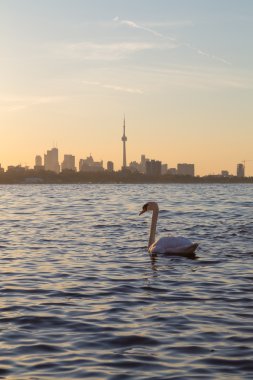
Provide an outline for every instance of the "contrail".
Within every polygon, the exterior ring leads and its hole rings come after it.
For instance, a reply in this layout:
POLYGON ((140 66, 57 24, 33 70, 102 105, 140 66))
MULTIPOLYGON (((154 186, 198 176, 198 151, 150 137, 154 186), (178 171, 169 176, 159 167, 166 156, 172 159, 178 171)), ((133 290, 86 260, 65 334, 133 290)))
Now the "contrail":
POLYGON ((113 21, 118 22, 122 25, 126 25, 130 27, 130 28, 143 30, 148 32, 154 35, 155 36, 162 38, 164 38, 168 39, 172 41, 175 41, 175 39, 171 37, 165 36, 162 34, 153 29, 148 28, 134 22, 130 20, 120 20, 120 18, 119 17, 115 17, 113 20, 113 21))
POLYGON ((120 23, 121 25, 125 25, 131 28, 136 29, 143 30, 150 33, 155 36, 160 38, 165 39, 172 41, 176 44, 175 47, 178 46, 183 46, 193 51, 198 54, 206 57, 215 61, 217 61, 227 65, 231 65, 231 63, 223 58, 210 53, 202 50, 202 49, 193 46, 192 44, 178 41, 175 38, 171 37, 165 35, 160 33, 153 29, 147 28, 130 20, 121 20, 118 16, 113 19, 113 21, 120 23))

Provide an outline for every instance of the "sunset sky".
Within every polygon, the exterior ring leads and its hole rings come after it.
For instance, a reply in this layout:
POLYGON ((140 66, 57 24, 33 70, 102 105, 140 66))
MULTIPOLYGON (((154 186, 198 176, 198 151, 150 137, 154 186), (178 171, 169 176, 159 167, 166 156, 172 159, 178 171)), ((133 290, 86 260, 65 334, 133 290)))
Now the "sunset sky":
POLYGON ((64 154, 75 154, 77 166, 80 158, 85 158, 91 153, 95 160, 114 161, 117 170, 122 164, 122 129, 124 113, 126 117, 127 153, 127 162, 139 160, 141 154, 160 160, 173 168, 178 163, 195 163, 196 174, 203 175, 228 170, 234 175, 237 163, 246 160, 246 175, 253 175, 253 0, 18 0, 0 0, 0 162, 3 167, 19 164, 33 166, 36 153, 42 155, 54 146, 59 148, 61 163, 64 154))

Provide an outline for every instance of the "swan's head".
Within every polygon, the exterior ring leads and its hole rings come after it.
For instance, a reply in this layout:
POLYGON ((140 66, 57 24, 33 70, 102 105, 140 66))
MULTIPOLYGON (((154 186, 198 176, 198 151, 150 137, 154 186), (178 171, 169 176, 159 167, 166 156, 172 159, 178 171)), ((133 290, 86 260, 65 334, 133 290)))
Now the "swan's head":
POLYGON ((155 202, 149 202, 145 204, 144 204, 141 211, 140 211, 139 215, 140 215, 148 211, 152 211, 157 210, 158 212, 158 204, 155 202))

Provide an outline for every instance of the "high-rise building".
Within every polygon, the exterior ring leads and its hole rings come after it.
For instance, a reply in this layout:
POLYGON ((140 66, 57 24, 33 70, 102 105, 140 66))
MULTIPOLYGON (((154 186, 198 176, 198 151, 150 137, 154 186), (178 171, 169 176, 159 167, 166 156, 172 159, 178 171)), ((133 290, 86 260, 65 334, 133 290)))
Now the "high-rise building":
POLYGON ((144 154, 141 155, 140 169, 141 173, 145 174, 146 172, 146 158, 144 154))
POLYGON ((195 169, 194 164, 191 164, 184 163, 180 164, 177 164, 177 174, 180 175, 185 175, 194 177, 195 173, 195 169))
POLYGON ((96 162, 94 161, 92 156, 91 155, 85 159, 80 159, 79 164, 79 171, 86 172, 94 172, 103 171, 103 161, 96 162))
POLYGON ((150 176, 160 176, 161 174, 161 161, 153 160, 146 160, 146 174, 150 176))
POLYGON ((240 163, 238 164, 237 165, 237 177, 243 178, 245 175, 245 168, 244 164, 240 163))
POLYGON ((42 164, 42 157, 40 155, 36 155, 35 159, 35 163, 34 170, 36 171, 40 171, 44 169, 44 166, 42 164))
POLYGON ((123 162, 122 169, 126 169, 127 165, 126 156, 126 144, 127 138, 125 134, 125 118, 124 116, 123 131, 123 135, 121 141, 122 139, 123 145, 123 162))
POLYGON ((161 173, 162 175, 166 175, 168 171, 168 164, 162 164, 161 169, 161 173))
POLYGON ((115 171, 114 170, 114 165, 112 161, 108 161, 107 164, 107 170, 111 172, 115 171))
POLYGON ((75 156, 67 154, 68 155, 64 155, 64 159, 61 165, 61 167, 62 171, 67 170, 71 170, 76 171, 75 162, 75 156))
POLYGON ((56 148, 52 148, 52 149, 47 151, 47 154, 44 155, 44 162, 45 170, 47 170, 52 171, 58 174, 60 171, 60 167, 58 159, 58 149, 56 148))
POLYGON ((35 160, 35 166, 40 167, 38 166, 42 166, 42 157, 40 155, 36 155, 35 160))
POLYGON ((128 169, 132 172, 134 173, 139 172, 140 172, 140 164, 138 162, 134 161, 130 162, 128 169))
POLYGON ((167 172, 169 175, 176 175, 177 173, 177 169, 175 168, 169 168, 167 172))

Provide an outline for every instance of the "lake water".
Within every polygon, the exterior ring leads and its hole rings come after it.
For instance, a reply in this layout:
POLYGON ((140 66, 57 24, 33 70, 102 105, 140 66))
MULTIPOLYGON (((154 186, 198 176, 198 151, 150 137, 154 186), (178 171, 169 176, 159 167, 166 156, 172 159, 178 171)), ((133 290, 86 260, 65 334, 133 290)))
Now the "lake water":
POLYGON ((105 380, 214 379, 253 379, 253 185, 86 185, 46 185, 0 186, 0 265, 1 270, 0 359, 0 379, 88 379, 105 380), (200 245, 195 259, 161 255, 152 260, 146 250, 151 214, 138 215, 142 205, 150 200, 158 200, 160 208, 157 236, 176 234, 189 237, 200 245))

